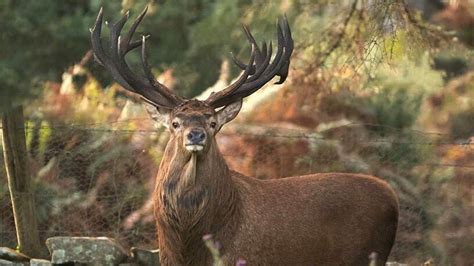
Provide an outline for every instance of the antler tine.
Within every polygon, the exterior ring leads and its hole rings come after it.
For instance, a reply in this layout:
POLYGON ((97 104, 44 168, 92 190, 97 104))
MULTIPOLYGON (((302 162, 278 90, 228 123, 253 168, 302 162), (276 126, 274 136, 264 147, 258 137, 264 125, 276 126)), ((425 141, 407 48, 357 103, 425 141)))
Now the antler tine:
MULTIPOLYGON (((129 12, 126 12, 126 14, 122 16, 122 18, 110 27, 110 47, 112 55, 112 60, 115 64, 117 68, 122 75, 134 89, 134 92, 141 94, 145 93, 146 89, 151 84, 147 84, 146 80, 140 77, 135 75, 131 70, 128 65, 125 61, 124 58, 126 54, 119 51, 120 34, 126 21, 127 21, 129 16, 129 12)), ((123 50, 132 50, 128 49, 128 45, 126 42, 122 42, 123 46, 123 50)))
POLYGON ((146 52, 146 40, 145 36, 142 36, 142 42, 141 57, 142 65, 145 72, 145 74, 148 79, 150 83, 154 83, 156 81, 154 76, 152 73, 148 63, 146 52))
POLYGON ((237 81, 230 85, 226 88, 216 93, 211 94, 207 100, 206 98, 206 102, 211 104, 221 98, 223 98, 230 94, 244 84, 250 74, 252 70, 253 63, 255 59, 256 50, 256 46, 252 43, 251 50, 251 56, 249 62, 246 66, 246 67, 244 71, 240 76, 237 81))
POLYGON ((272 55, 272 46, 270 41, 268 48, 265 41, 262 44, 262 50, 257 46, 256 42, 249 29, 244 26, 244 31, 250 44, 255 48, 255 60, 253 60, 247 65, 243 63, 233 56, 233 60, 238 67, 242 69, 250 69, 250 75, 242 82, 241 78, 236 83, 232 84, 221 92, 212 95, 205 101, 210 105, 216 108, 224 106, 250 95, 259 89, 274 77, 279 75, 280 79, 276 84, 280 84, 286 80, 288 73, 290 59, 293 49, 293 41, 286 16, 282 19, 279 19, 277 23, 277 34, 278 46, 277 51, 271 63, 270 62, 272 55))
MULTIPOLYGON (((231 53, 232 58, 233 62, 242 70, 245 70, 247 67, 247 65, 239 60, 239 58, 238 60, 232 52, 231 53)), ((253 74, 255 71, 255 66, 251 65, 253 66, 250 66, 251 70, 250 68, 250 74, 253 74)))
MULTIPOLYGON (((274 59, 272 63, 268 66, 268 63, 262 66, 263 73, 264 77, 267 76, 271 79, 273 76, 277 75, 278 70, 281 68, 282 61, 278 58, 284 58, 282 55, 285 47, 284 38, 279 22, 277 25, 277 33, 278 47, 277 52, 274 59)), ((248 79, 248 81, 245 87, 256 87, 254 90, 258 89, 257 84, 263 82, 262 86, 266 83, 265 79, 258 79, 261 77, 255 75, 248 79)), ((247 88, 240 88, 241 92, 247 88)), ((269 53, 271 57, 271 48, 269 53)))
POLYGON ((168 99, 178 104, 179 103, 183 101, 180 97, 172 93, 162 84, 158 82, 152 73, 151 69, 148 63, 146 52, 146 36, 142 36, 142 43, 141 58, 143 68, 146 76, 149 81, 154 87, 161 88, 161 93, 168 99))
POLYGON ((89 29, 91 33, 91 42, 94 52, 94 57, 97 61, 103 65, 105 65, 106 61, 106 57, 107 57, 102 47, 102 46, 100 38, 102 26, 103 18, 103 8, 100 8, 96 21, 93 28, 89 29))
MULTIPOLYGON (((129 12, 127 11, 125 15, 123 15, 121 19, 109 27, 110 33, 109 41, 110 43, 110 47, 112 54, 113 58, 118 61, 120 60, 120 56, 122 55, 123 56, 125 54, 120 54, 119 50, 119 43, 121 42, 121 38, 120 34, 125 24, 129 17, 129 12)), ((126 45, 128 46, 128 42, 126 45)))
MULTIPOLYGON (((246 25, 242 25, 245 34, 248 40, 251 44, 255 45, 256 49, 256 53, 255 64, 258 65, 262 63, 265 60, 266 56, 266 44, 264 40, 262 43, 262 49, 259 48, 255 39, 246 25)), ((245 70, 247 66, 242 62, 238 59, 231 53, 232 57, 232 59, 234 62, 240 69, 245 70)), ((256 70, 256 66, 252 64, 250 74, 253 76, 256 70)))
MULTIPOLYGON (((263 74, 263 78, 257 78, 253 80, 248 82, 239 88, 238 93, 244 97, 248 96, 257 90, 276 75, 280 76, 280 80, 275 84, 281 84, 286 78, 288 70, 289 60, 292 50, 289 49, 288 45, 292 46, 292 39, 288 40, 286 39, 289 34, 284 34, 284 29, 282 29, 282 24, 279 19, 277 26, 277 30, 278 48, 277 52, 273 61, 265 70, 263 74), (281 71, 285 63, 287 63, 286 73, 281 71)), ((291 38, 291 35, 288 36, 291 38)))
POLYGON ((283 33, 284 37, 283 38, 285 42, 285 46, 287 51, 287 56, 283 65, 283 66, 278 73, 279 77, 280 75, 280 80, 275 84, 282 84, 286 79, 288 75, 289 69, 289 63, 290 57, 293 51, 294 47, 293 41, 290 28, 288 22, 286 14, 282 20, 279 19, 279 23, 281 28, 283 29, 283 33))
MULTIPOLYGON (((122 53, 126 54, 130 51, 137 48, 141 46, 142 42, 141 38, 140 40, 133 41, 133 42, 128 45, 129 46, 125 48, 127 49, 122 53)), ((119 44, 119 48, 120 50, 120 46, 119 44)), ((121 40, 121 39, 122 38, 118 39, 121 40)), ((123 50, 119 51, 122 52, 122 51, 123 50)))
POLYGON ((142 40, 138 40, 130 44, 131 39, 136 30, 147 12, 148 8, 148 6, 146 6, 144 10, 142 12, 136 19, 133 23, 129 30, 121 40, 119 48, 121 53, 121 55, 125 55, 128 51, 133 49, 136 48, 132 46, 140 47, 142 40))
MULTIPOLYGON (((262 47, 261 56, 264 61, 267 56, 268 52, 267 48, 267 44, 266 41, 262 41, 262 47)), ((269 44, 271 45, 271 40, 269 44)), ((270 52, 270 56, 271 58, 271 54, 270 52)))
POLYGON ((247 79, 247 82, 249 82, 253 81, 257 79, 264 73, 268 66, 269 65, 272 54, 272 42, 269 43, 268 52, 265 44, 261 51, 265 51, 265 57, 262 62, 261 66, 255 66, 257 69, 253 75, 247 79))
POLYGON ((243 25, 243 28, 249 42, 255 46, 256 53, 255 58, 255 64, 257 65, 261 63, 263 59, 262 57, 262 53, 255 39, 251 33, 249 28, 245 25, 243 25))
POLYGON ((275 69, 276 64, 278 64, 278 59, 281 58, 282 55, 284 51, 284 44, 285 46, 284 37, 282 31, 280 27, 279 23, 277 23, 277 37, 278 45, 277 52, 274 58, 274 59, 270 65, 265 71, 265 74, 275 69))
POLYGON ((124 79, 106 54, 102 46, 100 38, 103 20, 103 7, 100 10, 93 28, 91 30, 91 40, 92 46, 96 60, 110 71, 114 79, 122 86, 128 90, 135 91, 124 79))
POLYGON ((130 42, 132 37, 147 11, 146 7, 133 23, 130 29, 124 37, 121 36, 121 32, 125 24, 129 17, 129 11, 118 21, 114 24, 110 26, 110 56, 106 54, 102 46, 100 37, 103 19, 103 10, 101 7, 94 27, 91 31, 91 37, 92 45, 95 56, 102 65, 111 72, 115 80, 126 89, 141 95, 143 99, 157 106, 170 109, 184 101, 179 96, 175 95, 154 78, 148 66, 144 51, 146 38, 144 35, 141 40, 130 42), (142 45, 142 60, 145 70, 146 78, 135 74, 130 68, 124 58, 128 52, 142 45))

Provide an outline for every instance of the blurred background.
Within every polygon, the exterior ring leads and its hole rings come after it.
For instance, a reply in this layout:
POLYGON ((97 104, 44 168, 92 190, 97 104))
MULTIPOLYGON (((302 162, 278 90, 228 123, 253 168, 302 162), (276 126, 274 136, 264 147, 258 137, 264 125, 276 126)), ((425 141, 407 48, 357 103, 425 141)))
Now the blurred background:
MULTIPOLYGON (((0 112, 24 111, 24 126, 18 134, 26 133, 26 149, 23 154, 27 161, 33 184, 33 195, 41 242, 52 236, 107 236, 116 238, 125 247, 156 248, 156 242, 150 193, 168 135, 163 128, 154 125, 140 104, 139 99, 123 90, 94 59, 90 51, 90 31, 99 9, 103 5, 106 21, 115 21, 129 9, 133 19, 148 5, 149 10, 136 36, 150 35, 147 45, 150 64, 158 79, 181 95, 187 97, 204 96, 225 86, 240 73, 230 60, 230 52, 246 62, 250 49, 240 25, 249 25, 257 40, 276 40, 275 19, 285 14, 289 20, 295 44, 288 80, 281 86, 269 85, 245 101, 242 112, 235 121, 225 127, 218 138, 221 151, 233 169, 258 178, 275 178, 319 172, 353 172, 370 173, 388 181, 399 193, 401 208, 399 231, 391 259, 415 265, 431 260, 435 265, 471 265, 474 261, 474 51, 474 1, 470 0, 350 0, 339 1, 285 0, 265 1, 238 0, 134 0, 112 1, 84 0, 1 0, 0 5, 0 112)), ((17 247, 15 228, 5 168, 0 166, 0 246, 17 247)), ((127 58, 140 74, 138 51, 127 58)), ((0 156, 0 165, 4 164, 5 158, 0 156)))

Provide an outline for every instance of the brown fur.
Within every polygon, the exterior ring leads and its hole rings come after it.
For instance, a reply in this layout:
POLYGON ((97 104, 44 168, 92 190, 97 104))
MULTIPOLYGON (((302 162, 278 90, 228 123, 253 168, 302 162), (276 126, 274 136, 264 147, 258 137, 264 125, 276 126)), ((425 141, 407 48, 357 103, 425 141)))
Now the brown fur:
MULTIPOLYGON (((259 180, 230 171, 218 149, 214 138, 210 136, 204 151, 197 153, 188 152, 182 144, 183 136, 172 131, 172 135, 164 154, 158 175, 155 191, 155 212, 162 265, 212 265, 212 259, 202 240, 202 236, 212 233, 221 246, 222 257, 226 265, 232 265, 240 258, 246 260, 249 265, 369 265, 368 257, 371 252, 377 252, 381 263, 386 261, 395 238, 398 216, 398 200, 393 190, 384 181, 367 175, 334 173, 312 175, 269 180, 259 180)), ((196 107, 184 112, 195 114, 204 110, 196 107)), ((192 127, 198 126, 198 121, 185 126, 192 127)))

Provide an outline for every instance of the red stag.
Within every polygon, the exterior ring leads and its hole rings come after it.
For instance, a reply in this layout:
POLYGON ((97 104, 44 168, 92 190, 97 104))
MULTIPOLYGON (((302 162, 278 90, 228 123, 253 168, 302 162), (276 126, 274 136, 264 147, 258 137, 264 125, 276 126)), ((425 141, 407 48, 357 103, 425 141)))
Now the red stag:
POLYGON ((206 248, 202 240, 203 235, 210 234, 220 243, 222 258, 226 265, 234 264, 241 257, 250 265, 368 265, 368 257, 373 251, 379 254, 379 264, 386 261, 394 241, 398 217, 398 203, 397 196, 388 184, 378 178, 361 174, 329 173, 269 180, 260 180, 240 174, 229 169, 216 144, 215 136, 224 124, 234 119, 242 106, 242 99, 252 94, 275 77, 279 76, 278 84, 284 82, 287 76, 293 45, 290 29, 286 18, 279 20, 277 27, 277 50, 272 60, 272 44, 263 42, 260 48, 246 26, 244 30, 251 47, 251 56, 247 65, 233 57, 235 64, 244 71, 237 80, 222 91, 213 94, 205 101, 181 98, 155 79, 149 68, 145 51, 145 37, 132 42, 132 36, 146 13, 146 8, 134 22, 126 34, 121 35, 122 29, 128 18, 128 13, 110 27, 110 53, 105 52, 100 39, 103 20, 103 10, 99 12, 95 25, 91 32, 92 47, 97 61, 110 71, 116 81, 126 89, 140 95, 154 119, 164 124, 169 130, 171 135, 162 159, 156 181, 155 196, 155 214, 162 265, 212 265, 211 254, 206 248), (128 52, 140 46, 144 75, 135 75, 124 58, 128 52))

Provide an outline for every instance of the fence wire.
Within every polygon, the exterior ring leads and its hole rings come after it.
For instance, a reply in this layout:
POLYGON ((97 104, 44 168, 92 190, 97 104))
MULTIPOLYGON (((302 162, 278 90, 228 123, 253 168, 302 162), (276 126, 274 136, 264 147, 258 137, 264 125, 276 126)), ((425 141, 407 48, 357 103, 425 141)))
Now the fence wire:
MULTIPOLYGON (((358 172, 372 174, 388 181, 398 192, 400 199, 400 219, 396 245, 392 253, 392 259, 409 263, 419 263, 432 258, 436 261, 453 263, 474 261, 474 238, 472 233, 474 228, 474 144, 469 141, 451 141, 448 136, 418 132, 402 132, 381 137, 352 130, 336 130, 327 134, 283 131, 271 128, 234 128, 220 133, 218 140, 219 147, 231 168, 248 175, 263 179, 322 172, 358 172)), ((151 196, 155 176, 169 134, 156 130, 82 128, 74 126, 38 126, 26 128, 29 166, 34 180, 34 195, 41 240, 54 236, 105 236, 115 238, 125 246, 136 246, 146 248, 156 248, 156 241, 151 196)), ((0 171, 0 246, 16 247, 15 227, 4 167, 0 171)))

